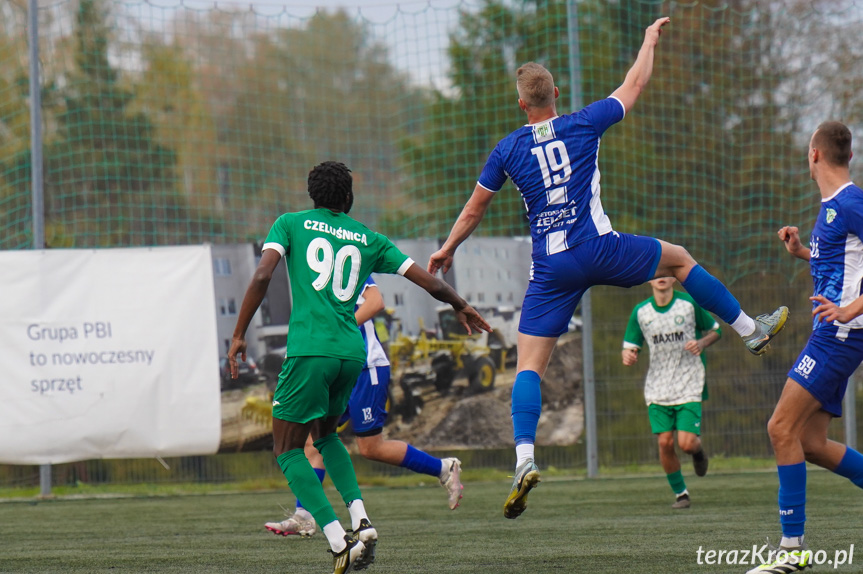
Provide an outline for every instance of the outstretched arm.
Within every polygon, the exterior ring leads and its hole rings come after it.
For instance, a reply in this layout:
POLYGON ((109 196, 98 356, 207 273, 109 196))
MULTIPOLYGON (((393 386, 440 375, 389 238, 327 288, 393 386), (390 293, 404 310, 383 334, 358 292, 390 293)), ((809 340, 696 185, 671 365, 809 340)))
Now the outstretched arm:
POLYGON ((495 194, 477 183, 474 191, 454 225, 447 239, 441 249, 434 253, 430 258, 427 270, 432 275, 442 268, 445 273, 451 268, 455 252, 459 245, 465 241, 476 228, 482 219, 495 194))
POLYGON ((662 31, 662 27, 670 22, 670 18, 664 17, 657 20, 646 29, 643 43, 636 60, 632 67, 628 72, 622 85, 610 95, 621 101, 627 112, 631 109, 652 75, 654 60, 654 51, 662 31))
POLYGON ((481 315, 466 302, 449 284, 427 272, 417 265, 413 263, 404 274, 404 277, 421 287, 437 300, 450 304, 456 312, 457 318, 467 331, 468 335, 472 333, 471 326, 478 331, 492 332, 491 328, 481 315))
POLYGON ((264 249, 260 262, 246 291, 238 316, 237 322, 233 335, 228 357, 232 378, 238 378, 238 369, 237 354, 241 354, 242 361, 246 361, 246 346, 245 335, 252 318, 258 309, 266 293, 275 268, 281 259, 281 254, 273 249, 264 249))

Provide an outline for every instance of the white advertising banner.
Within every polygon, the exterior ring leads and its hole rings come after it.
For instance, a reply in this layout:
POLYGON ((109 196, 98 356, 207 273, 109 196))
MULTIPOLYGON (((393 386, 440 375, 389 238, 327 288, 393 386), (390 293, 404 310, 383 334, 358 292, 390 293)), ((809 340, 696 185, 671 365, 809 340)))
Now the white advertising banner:
POLYGON ((221 417, 213 275, 210 246, 76 250, 0 251, 0 403, 0 464, 51 464, 98 458, 157 457, 215 453, 219 445, 221 417))

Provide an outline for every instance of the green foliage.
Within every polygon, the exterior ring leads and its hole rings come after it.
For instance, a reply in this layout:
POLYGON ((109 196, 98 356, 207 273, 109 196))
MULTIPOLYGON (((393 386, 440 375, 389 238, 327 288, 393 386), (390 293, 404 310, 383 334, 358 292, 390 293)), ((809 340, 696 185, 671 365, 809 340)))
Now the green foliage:
POLYGON ((153 142, 153 124, 144 113, 131 113, 129 106, 134 96, 131 90, 121 84, 119 72, 109 62, 109 26, 107 7, 97 0, 82 0, 76 13, 74 67, 66 80, 68 84, 62 91, 63 105, 57 116, 58 130, 56 139, 45 148, 45 190, 48 209, 47 221, 62 225, 76 246, 101 245, 149 245, 157 242, 165 222, 184 215, 182 200, 176 196, 173 188, 175 156, 171 150, 153 142), (102 220, 98 233, 89 225, 80 226, 78 221, 102 220), (62 212, 63 221, 54 222, 54 212, 62 212))
POLYGON ((30 235, 30 195, 27 187, 29 180, 29 162, 21 157, 30 147, 29 129, 28 77, 25 60, 21 56, 26 53, 26 40, 17 29, 24 24, 25 11, 12 6, 3 6, 0 12, 5 21, 0 27, 0 250, 33 244, 30 235))
MULTIPOLYGON (((856 65, 863 49, 850 40, 860 9, 854 1, 809 3, 736 0, 721 5, 660 3, 649 0, 585 0, 571 5, 576 29, 569 30, 568 2, 561 0, 484 0, 448 11, 398 12, 390 22, 371 21, 358 14, 318 11, 307 17, 216 9, 199 11, 172 6, 139 12, 129 6, 88 0, 62 3, 41 14, 47 220, 56 245, 128 245, 260 239, 277 213, 308 207, 304 178, 315 162, 336 158, 350 164, 358 186, 355 215, 397 237, 428 237, 446 234, 469 194, 486 157, 497 141, 522 123, 514 86, 514 69, 530 59, 550 67, 561 90, 560 113, 606 96, 620 84, 641 43, 644 27, 664 12, 674 17, 658 49, 654 77, 635 110, 604 139, 601 157, 605 206, 619 230, 653 234, 689 246, 697 257, 735 279, 757 271, 788 272, 788 264, 775 259, 762 230, 778 227, 788 212, 805 221, 814 211, 801 157, 808 133, 826 113, 853 123, 863 120, 863 76, 856 65), (415 73, 416 56, 443 38, 440 67, 447 79, 430 82, 415 73), (702 249, 706 236, 722 239, 723 250, 702 249), (571 76, 569 54, 577 55, 577 74, 571 76), (794 39, 808 37, 811 51, 794 39)), ((0 30, 0 145, 4 151, 0 173, 0 246, 28 246, 29 144, 24 12, 9 0, 3 0, 6 23, 0 30)), ((519 194, 508 184, 477 233, 491 235, 526 235, 527 229, 519 194)))
MULTIPOLYGON (((524 62, 534 60, 560 72, 557 83, 568 80, 566 2, 555 0, 528 1, 516 6, 501 0, 485 0, 476 12, 461 10, 458 30, 451 34, 449 50, 451 88, 431 93, 423 130, 402 141, 404 163, 413 174, 408 187, 410 196, 419 199, 424 207, 415 218, 404 222, 401 232, 421 236, 445 235, 463 206, 489 153, 498 141, 522 122, 515 89, 515 70, 524 62)), ((528 235, 522 200, 509 184, 497 200, 478 233, 496 235, 528 235)))

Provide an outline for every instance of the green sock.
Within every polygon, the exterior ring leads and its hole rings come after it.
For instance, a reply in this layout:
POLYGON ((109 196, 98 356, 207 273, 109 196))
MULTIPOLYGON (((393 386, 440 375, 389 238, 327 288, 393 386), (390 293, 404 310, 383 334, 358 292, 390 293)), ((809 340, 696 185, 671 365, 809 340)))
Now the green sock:
POLYGON ((337 517, 325 494, 321 483, 305 455, 303 448, 291 450, 282 454, 277 457, 278 463, 283 472, 294 495, 303 502, 303 507, 310 512, 317 522, 322 526, 337 521, 337 517))
POLYGON ((673 491, 677 495, 683 493, 686 489, 686 487, 682 473, 679 469, 678 471, 667 475, 668 481, 673 491))
POLYGON ((323 457, 325 467, 332 481, 341 495, 346 505, 354 500, 363 498, 361 493, 350 457, 346 449, 335 432, 314 441, 314 445, 323 457))

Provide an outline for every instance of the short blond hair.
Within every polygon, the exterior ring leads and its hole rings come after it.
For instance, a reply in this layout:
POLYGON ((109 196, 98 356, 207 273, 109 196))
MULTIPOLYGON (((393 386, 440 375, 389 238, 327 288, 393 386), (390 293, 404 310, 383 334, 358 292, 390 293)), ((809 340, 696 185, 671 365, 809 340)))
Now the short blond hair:
POLYGON ((519 67, 516 73, 517 77, 517 89, 519 98, 523 100, 528 107, 539 108, 543 108, 552 105, 554 101, 554 81, 551 73, 543 66, 534 62, 529 62, 519 67))

